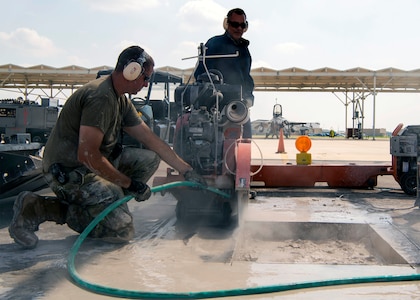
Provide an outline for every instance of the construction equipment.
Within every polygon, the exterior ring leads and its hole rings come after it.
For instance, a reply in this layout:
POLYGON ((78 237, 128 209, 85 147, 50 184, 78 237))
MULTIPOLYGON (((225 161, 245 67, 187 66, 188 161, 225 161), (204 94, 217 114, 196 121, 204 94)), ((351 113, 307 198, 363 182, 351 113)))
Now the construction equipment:
MULTIPOLYGON (((217 70, 208 70, 207 72, 199 76, 193 84, 183 84, 175 89, 175 101, 177 108, 181 112, 177 120, 173 144, 174 151, 193 167, 200 174, 206 179, 208 185, 223 191, 231 197, 227 198, 204 190, 179 188, 170 190, 178 201, 176 209, 177 218, 181 221, 200 220, 204 219, 214 224, 229 224, 232 215, 237 215, 239 219, 241 213, 248 200, 250 181, 251 139, 241 139, 242 125, 249 120, 249 111, 242 97, 241 85, 231 85, 223 83, 223 75, 217 70)), ((183 176, 175 174, 173 170, 169 169, 166 177, 155 177, 153 184, 158 185, 171 182, 184 180, 183 176)), ((204 58, 205 51, 200 54, 199 60, 204 58)), ((206 59, 214 58, 207 55, 206 59)))
POLYGON ((16 99, 8 99, 0 100, 0 131, 1 135, 0 154, 0 198, 2 202, 24 190, 30 190, 35 191, 46 187, 47 185, 42 175, 41 166, 41 159, 38 155, 38 153, 46 142, 58 116, 58 102, 54 99, 42 99, 41 106, 33 101, 29 101, 20 98, 16 99))
POLYGON ((23 144, 33 142, 46 143, 50 133, 58 117, 58 102, 54 99, 42 99, 42 103, 40 105, 33 101, 26 101, 21 98, 16 99, 10 99, 0 100, 0 129, 2 144, 23 144))
POLYGON ((409 195, 417 195, 417 158, 420 145, 420 125, 410 125, 403 128, 403 124, 399 124, 395 129, 392 134, 390 145, 390 152, 392 156, 393 175, 395 179, 399 184, 404 192, 409 195))

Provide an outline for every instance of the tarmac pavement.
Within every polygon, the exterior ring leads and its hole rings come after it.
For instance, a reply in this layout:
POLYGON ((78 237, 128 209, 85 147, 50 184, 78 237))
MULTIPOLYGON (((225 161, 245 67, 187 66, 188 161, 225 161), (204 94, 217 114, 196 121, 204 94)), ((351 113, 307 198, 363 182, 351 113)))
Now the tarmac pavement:
MULTIPOLYGON (((380 176, 375 189, 332 189, 325 186, 306 188, 281 188, 257 191, 257 197, 249 201, 245 227, 211 228, 207 226, 188 228, 178 226, 174 212, 176 201, 170 194, 154 194, 150 200, 140 203, 130 200, 129 205, 135 219, 136 237, 127 245, 111 245, 88 239, 79 250, 76 266, 82 277, 90 281, 121 289, 174 292, 232 289, 310 281, 367 276, 385 276, 418 274, 420 270, 420 209, 414 206, 415 198, 404 194, 392 176, 380 176), (291 241, 281 236, 285 231, 285 224, 292 226, 294 232, 308 231, 319 226, 330 233, 339 228, 339 233, 325 241, 318 241, 308 235, 306 240, 292 235, 291 241), (374 232, 360 236, 360 243, 349 244, 341 238, 344 231, 350 235, 363 231, 374 232), (335 262, 326 258, 354 258, 355 261, 344 260, 335 262), (283 260, 286 255, 296 254, 295 260, 283 260), (379 249, 386 249, 380 259, 375 256, 379 249), (351 253, 346 251, 355 245, 361 246, 351 253), (365 249, 364 244, 368 239, 370 246, 365 249), (372 252, 367 255, 363 254, 366 249, 372 252)), ((111 299, 81 288, 71 280, 66 266, 68 253, 78 235, 67 227, 48 222, 40 225, 38 248, 31 250, 21 250, 8 235, 8 228, 12 215, 11 202, 0 206, 0 299, 111 299)), ((358 284, 293 290, 285 292, 226 298, 233 299, 327 299, 420 299, 420 281, 358 284)), ((311 155, 313 164, 371 164, 390 165, 389 140, 312 139, 311 155)), ((277 153, 278 141, 274 139, 257 139, 252 146, 252 164, 294 164, 297 151, 293 139, 284 139, 285 153, 277 153)), ((162 163, 156 175, 166 175, 166 165, 162 163)), ((47 188, 40 193, 51 194, 47 188)))

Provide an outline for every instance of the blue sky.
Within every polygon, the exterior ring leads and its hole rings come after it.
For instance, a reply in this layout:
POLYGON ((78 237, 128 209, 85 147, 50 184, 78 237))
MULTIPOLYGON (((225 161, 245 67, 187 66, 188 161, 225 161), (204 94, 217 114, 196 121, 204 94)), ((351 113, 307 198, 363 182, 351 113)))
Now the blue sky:
MULTIPOLYGON (((1 0, 3 7, 7 7, 7 14, 3 13, 0 22, 0 65, 11 63, 22 66, 31 66, 41 64, 57 67, 76 65, 84 67, 114 66, 118 55, 125 46, 137 44, 143 47, 154 57, 157 67, 170 66, 185 68, 194 67, 195 61, 181 59, 196 55, 198 45, 212 36, 223 32, 222 21, 228 10, 234 7, 241 7, 246 11, 250 26, 244 37, 250 40, 250 49, 253 59, 253 68, 262 66, 277 69, 296 67, 310 70, 326 67, 343 70, 359 67, 376 70, 392 67, 404 70, 420 69, 419 55, 420 1, 363 0, 343 1, 334 0, 230 1, 204 0, 185 1, 175 0, 102 0, 36 1, 22 0, 13 2, 1 0)), ((326 129, 344 130, 344 105, 331 93, 257 93, 251 119, 271 119, 273 104, 277 102, 283 105, 284 113, 287 119, 318 122, 326 129)), ((377 98, 376 128, 392 130, 398 123, 411 124, 418 123, 417 112, 420 112, 420 94, 379 94, 377 98)), ((372 128, 372 97, 365 101, 365 127, 372 128)), ((4 92, 0 92, 0 97, 5 97, 4 92)))

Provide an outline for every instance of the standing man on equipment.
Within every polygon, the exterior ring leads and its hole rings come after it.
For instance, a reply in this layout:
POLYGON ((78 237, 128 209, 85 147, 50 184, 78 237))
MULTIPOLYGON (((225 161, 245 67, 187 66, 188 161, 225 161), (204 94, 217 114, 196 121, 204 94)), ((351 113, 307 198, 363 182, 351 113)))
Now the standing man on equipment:
MULTIPOLYGON (((145 201, 152 195, 147 183, 158 167, 161 159, 174 168, 188 180, 205 184, 205 180, 193 170, 191 166, 180 158, 167 144, 156 136, 139 117, 135 108, 125 94, 137 94, 143 87, 147 87, 154 68, 154 61, 140 46, 132 46, 122 51, 112 74, 92 81, 79 89, 67 100, 46 145, 43 160, 43 171, 48 184, 57 197, 43 197, 31 192, 22 192, 17 198, 14 204, 14 215, 8 231, 17 244, 29 249, 36 247, 38 239, 34 232, 38 230, 38 225, 46 221, 54 221, 58 224, 66 224, 71 228, 80 233, 88 226, 90 222, 108 206, 126 195, 133 195, 137 201, 145 201), (121 146, 122 130, 144 145, 150 150, 121 146)), ((121 243, 130 241, 134 234, 133 219, 126 202, 108 214, 90 233, 90 237, 99 238, 109 242, 121 243)))
MULTIPOLYGON (((224 55, 238 53, 238 57, 214 58, 205 59, 206 65, 208 70, 213 69, 219 70, 223 76, 224 83, 235 85, 242 85, 243 98, 246 102, 248 108, 253 107, 254 98, 253 94, 254 82, 250 74, 252 59, 248 47, 250 42, 241 36, 248 30, 248 24, 245 13, 241 8, 236 8, 229 11, 223 23, 225 34, 216 36, 209 39, 205 45, 206 49, 206 56, 217 55, 224 55)), ((251 122, 250 120, 243 125, 243 138, 252 138, 251 122)), ((194 74, 196 80, 200 74, 205 73, 205 68, 201 60, 194 74)))

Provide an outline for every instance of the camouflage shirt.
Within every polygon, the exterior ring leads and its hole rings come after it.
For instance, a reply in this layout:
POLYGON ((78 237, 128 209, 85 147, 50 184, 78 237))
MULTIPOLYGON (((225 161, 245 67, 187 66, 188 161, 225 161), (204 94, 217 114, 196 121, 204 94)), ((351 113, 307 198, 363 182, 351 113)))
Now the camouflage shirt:
POLYGON ((97 127, 104 133, 104 135, 100 150, 103 155, 108 158, 117 142, 122 127, 129 127, 137 125, 142 122, 134 106, 128 98, 124 95, 118 97, 115 93, 110 75, 92 81, 80 88, 69 97, 61 111, 45 147, 43 159, 43 169, 46 173, 51 164, 55 163, 59 163, 66 167, 77 167, 82 165, 77 158, 78 145, 79 141, 79 129, 81 125, 97 127))

